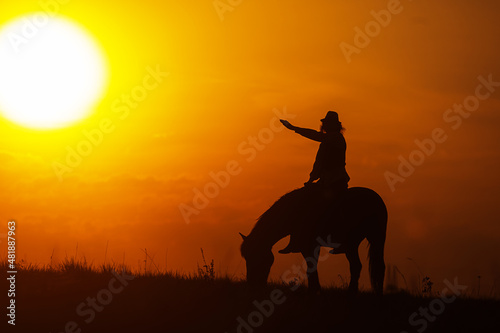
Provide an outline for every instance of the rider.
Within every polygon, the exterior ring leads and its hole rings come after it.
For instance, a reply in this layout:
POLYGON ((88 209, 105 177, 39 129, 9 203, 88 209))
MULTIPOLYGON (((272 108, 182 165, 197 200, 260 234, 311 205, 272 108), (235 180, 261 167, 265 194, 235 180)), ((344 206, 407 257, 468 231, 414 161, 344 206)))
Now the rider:
MULTIPOLYGON (((322 188, 326 198, 330 201, 338 201, 339 197, 343 195, 347 189, 350 178, 346 171, 345 165, 346 147, 346 142, 343 133, 344 129, 339 119, 338 113, 333 111, 328 111, 327 115, 321 120, 322 124, 319 132, 311 129, 297 127, 292 125, 287 120, 280 120, 285 127, 309 139, 316 141, 321 142, 317 153, 315 162, 308 181, 304 185, 309 186, 315 182, 322 188)), ((284 249, 278 252, 282 253, 298 252, 295 248, 296 246, 291 238, 288 246, 284 249)), ((340 246, 329 252, 332 253, 343 253, 344 249, 340 246)))

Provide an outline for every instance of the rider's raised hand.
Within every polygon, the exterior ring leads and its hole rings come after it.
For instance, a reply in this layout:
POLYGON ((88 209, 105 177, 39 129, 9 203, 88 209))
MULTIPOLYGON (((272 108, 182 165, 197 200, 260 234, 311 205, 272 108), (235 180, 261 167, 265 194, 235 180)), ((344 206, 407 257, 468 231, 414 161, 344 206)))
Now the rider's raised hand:
POLYGON ((280 119, 280 122, 287 128, 291 130, 295 130, 295 126, 294 126, 291 124, 286 120, 280 119))

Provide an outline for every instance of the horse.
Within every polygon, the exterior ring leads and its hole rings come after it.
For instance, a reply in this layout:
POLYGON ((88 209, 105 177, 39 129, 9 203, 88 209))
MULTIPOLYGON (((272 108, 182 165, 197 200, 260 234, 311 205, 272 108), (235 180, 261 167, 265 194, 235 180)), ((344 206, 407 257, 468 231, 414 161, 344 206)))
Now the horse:
POLYGON ((362 187, 354 187, 347 189, 344 195, 334 204, 330 201, 324 200, 324 194, 320 186, 309 185, 290 192, 281 197, 264 213, 259 218, 248 236, 241 235, 243 239, 240 251, 246 262, 246 276, 248 284, 253 287, 262 287, 266 285, 270 270, 274 260, 272 249, 273 245, 286 236, 297 237, 301 245, 300 252, 306 261, 308 270, 308 291, 315 293, 320 292, 321 288, 319 281, 317 269, 319 250, 325 243, 318 245, 317 238, 326 239, 332 237, 335 241, 342 244, 350 267, 350 275, 349 292, 356 293, 358 289, 358 283, 362 266, 358 251, 359 244, 366 238, 369 243, 369 274, 372 288, 376 294, 382 295, 385 273, 384 250, 388 216, 385 204, 381 197, 373 190, 362 187))

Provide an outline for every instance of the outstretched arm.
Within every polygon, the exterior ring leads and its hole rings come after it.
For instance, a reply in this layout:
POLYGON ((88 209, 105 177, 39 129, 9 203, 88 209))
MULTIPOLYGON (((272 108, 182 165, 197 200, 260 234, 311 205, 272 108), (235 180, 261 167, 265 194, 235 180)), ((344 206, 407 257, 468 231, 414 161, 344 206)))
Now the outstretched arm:
POLYGON ((322 142, 325 138, 325 133, 310 129, 297 127, 292 125, 286 120, 281 120, 280 118, 280 122, 287 128, 294 131, 299 134, 307 138, 315 141, 322 142))

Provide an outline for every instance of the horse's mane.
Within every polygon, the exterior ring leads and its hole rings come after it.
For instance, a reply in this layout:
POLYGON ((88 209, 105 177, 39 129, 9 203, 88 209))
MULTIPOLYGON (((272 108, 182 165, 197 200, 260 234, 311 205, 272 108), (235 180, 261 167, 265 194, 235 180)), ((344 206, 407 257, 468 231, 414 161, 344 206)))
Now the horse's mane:
POLYGON ((253 232, 260 229, 270 221, 285 221, 299 214, 301 215, 313 208, 318 201, 318 196, 320 193, 320 187, 312 185, 310 186, 304 187, 293 190, 280 197, 274 204, 258 218, 256 223, 252 231, 253 232))

